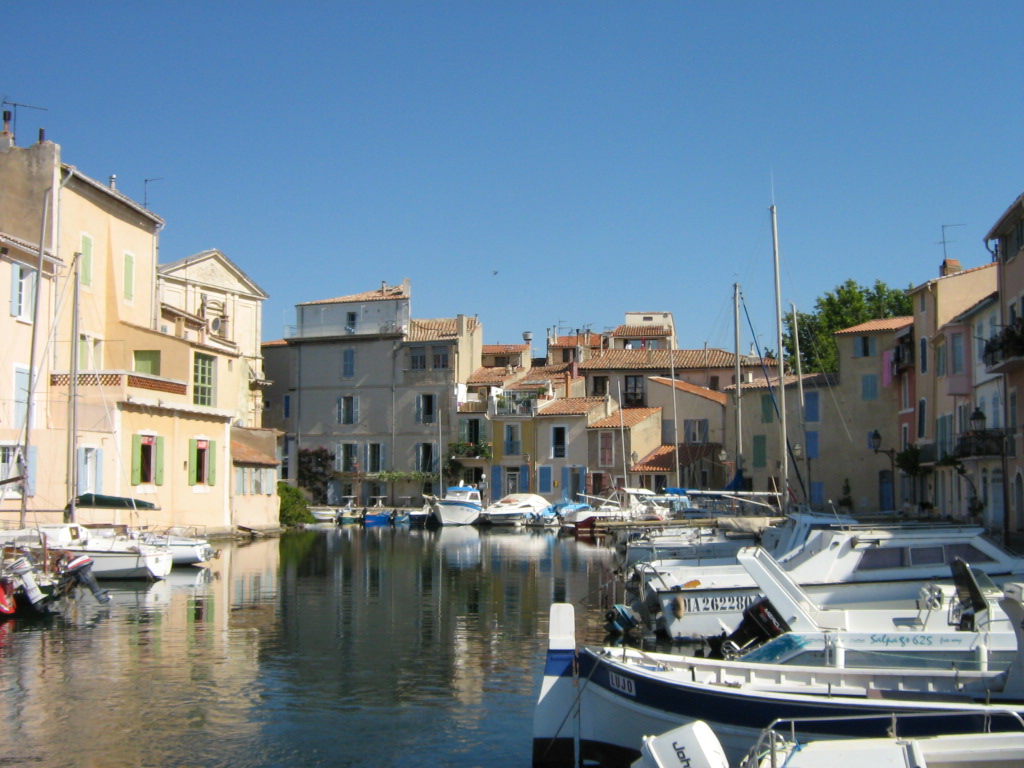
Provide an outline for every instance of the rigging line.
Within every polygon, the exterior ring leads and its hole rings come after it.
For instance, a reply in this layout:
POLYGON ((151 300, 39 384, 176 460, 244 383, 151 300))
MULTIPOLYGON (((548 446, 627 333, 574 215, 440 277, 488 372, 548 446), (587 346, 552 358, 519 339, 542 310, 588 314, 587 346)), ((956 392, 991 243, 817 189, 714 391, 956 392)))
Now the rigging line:
MULTIPOLYGON (((762 369, 776 415, 781 419, 780 406, 775 391, 772 386, 770 377, 762 355, 746 304, 741 300, 747 320, 761 364, 762 369)), ((806 494, 806 489, 800 469, 792 448, 792 444, 787 433, 786 438, 786 452, 793 461, 794 468, 802 491, 806 494)), ((781 359, 776 362, 780 365, 778 371, 779 391, 784 393, 784 384, 782 376, 781 359)), ((790 489, 783 489, 780 493, 789 493, 790 489)), ((780 504, 784 504, 784 500, 780 500, 780 504)), ((781 358, 781 349, 779 354, 781 358)))

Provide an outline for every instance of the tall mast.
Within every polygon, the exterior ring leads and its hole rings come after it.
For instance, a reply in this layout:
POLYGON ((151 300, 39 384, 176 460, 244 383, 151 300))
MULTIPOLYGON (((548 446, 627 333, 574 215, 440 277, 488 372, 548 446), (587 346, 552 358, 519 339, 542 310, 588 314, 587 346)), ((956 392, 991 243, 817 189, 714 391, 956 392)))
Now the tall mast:
POLYGON ((772 231, 776 311, 778 370, 778 401, 780 416, 780 441, 779 445, 780 465, 780 496, 779 500, 781 513, 785 510, 788 491, 787 427, 784 379, 785 371, 783 347, 783 330, 781 304, 781 292, 776 206, 772 204, 770 208, 772 231))
POLYGON ((734 461, 735 473, 739 474, 742 470, 741 393, 742 371, 740 354, 740 327, 739 294, 740 287, 738 283, 734 283, 734 323, 735 343, 734 406, 735 432, 734 461))
POLYGON ((76 452, 78 422, 77 417, 77 407, 79 363, 78 348, 79 325, 80 277, 80 254, 76 253, 73 272, 73 297, 69 389, 69 424, 67 448, 67 484, 68 482, 67 495, 69 502, 66 522, 76 522, 76 501, 78 486, 78 466, 76 452))

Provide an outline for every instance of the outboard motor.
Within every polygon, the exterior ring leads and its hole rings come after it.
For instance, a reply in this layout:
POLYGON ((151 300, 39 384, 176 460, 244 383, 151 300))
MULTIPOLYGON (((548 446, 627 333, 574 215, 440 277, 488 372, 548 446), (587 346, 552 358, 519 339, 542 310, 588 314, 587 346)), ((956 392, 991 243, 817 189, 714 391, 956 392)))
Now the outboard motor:
POLYGON ((9 566, 9 570, 20 578, 23 585, 24 591, 33 606, 38 606, 47 598, 39 587, 34 576, 34 566, 30 563, 26 557, 19 557, 9 566))
POLYGON ((103 604, 109 602, 111 598, 108 591, 100 588, 92 572, 93 560, 86 555, 81 555, 72 559, 63 565, 61 572, 63 576, 88 589, 99 603, 103 604))
POLYGON ((741 622, 731 634, 706 639, 711 648, 710 658, 733 659, 773 638, 790 631, 790 627, 767 598, 761 598, 746 608, 743 613, 741 622))

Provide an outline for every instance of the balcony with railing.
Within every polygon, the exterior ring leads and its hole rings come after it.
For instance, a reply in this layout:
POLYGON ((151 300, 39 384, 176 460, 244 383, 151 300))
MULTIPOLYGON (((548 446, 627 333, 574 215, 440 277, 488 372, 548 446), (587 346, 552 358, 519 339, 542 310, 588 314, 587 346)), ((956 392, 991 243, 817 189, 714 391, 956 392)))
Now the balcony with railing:
POLYGON ((958 458, 991 458, 1003 456, 1006 451, 1008 431, 1000 428, 968 431, 961 435, 957 441, 954 455, 958 458))
POLYGON ((915 360, 913 339, 908 336, 899 340, 897 346, 893 349, 893 353, 891 363, 891 374, 894 376, 906 369, 913 367, 915 360))
POLYGON ((989 373, 1004 373, 1014 371, 1024 367, 1024 322, 1017 320, 1014 324, 1006 327, 986 342, 983 354, 983 360, 989 373))
POLYGON ((537 412, 537 396, 532 393, 528 395, 516 393, 507 393, 498 397, 494 401, 494 411, 492 415, 498 417, 520 416, 527 417, 535 416, 537 412))
POLYGON ((513 456, 522 455, 522 442, 519 440, 507 440, 503 442, 503 452, 505 456, 513 456))

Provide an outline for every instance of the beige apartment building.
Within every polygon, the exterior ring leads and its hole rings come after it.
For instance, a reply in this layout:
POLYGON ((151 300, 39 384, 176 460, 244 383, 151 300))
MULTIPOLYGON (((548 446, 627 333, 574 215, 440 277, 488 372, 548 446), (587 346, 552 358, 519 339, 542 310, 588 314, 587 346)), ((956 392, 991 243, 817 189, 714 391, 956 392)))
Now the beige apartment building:
POLYGON ((157 509, 141 511, 79 510, 76 518, 84 522, 124 522, 139 525, 200 525, 210 533, 233 531, 238 524, 255 529, 277 529, 276 469, 272 455, 265 464, 249 463, 249 492, 238 495, 231 469, 232 425, 247 405, 238 404, 244 367, 240 353, 209 342, 202 331, 185 323, 164 329, 157 280, 158 235, 164 221, 117 190, 113 177, 104 185, 61 161, 60 146, 46 140, 20 149, 7 129, 0 137, 0 232, 4 240, 3 271, 12 293, 11 338, 6 376, 0 375, 0 397, 28 428, 19 430, 14 419, 3 428, 7 476, 19 474, 18 455, 24 455, 25 481, 10 484, 0 506, 0 517, 31 521, 62 519, 70 499, 84 493, 124 496, 154 503, 157 509), (29 311, 40 260, 43 268, 37 310, 29 311))

